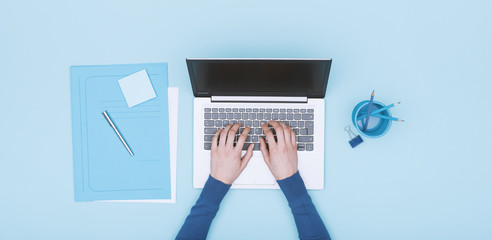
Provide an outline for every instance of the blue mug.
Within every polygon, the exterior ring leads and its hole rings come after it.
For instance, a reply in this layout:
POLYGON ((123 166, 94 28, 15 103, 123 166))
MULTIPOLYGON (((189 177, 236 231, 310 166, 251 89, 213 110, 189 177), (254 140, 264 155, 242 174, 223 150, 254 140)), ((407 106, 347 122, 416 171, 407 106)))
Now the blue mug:
MULTIPOLYGON (((357 106, 353 109, 352 116, 352 121, 356 129, 364 136, 370 138, 378 138, 384 136, 389 130, 393 121, 386 119, 381 119, 376 117, 370 116, 368 127, 366 132, 362 131, 366 119, 365 117, 361 120, 357 121, 360 116, 367 116, 367 111, 369 100, 365 100, 356 105, 357 106)), ((382 102, 373 101, 371 112, 381 108, 386 107, 382 102)), ((387 109, 379 113, 379 114, 391 117, 391 113, 389 109, 387 109)))

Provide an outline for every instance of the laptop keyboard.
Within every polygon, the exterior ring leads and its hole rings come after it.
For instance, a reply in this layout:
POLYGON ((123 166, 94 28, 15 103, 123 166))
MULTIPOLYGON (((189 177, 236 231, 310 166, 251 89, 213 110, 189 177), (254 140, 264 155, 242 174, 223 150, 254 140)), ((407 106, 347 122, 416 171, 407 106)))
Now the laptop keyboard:
MULTIPOLYGON (((241 127, 236 135, 235 142, 236 143, 240 133, 243 131, 245 126, 251 126, 250 132, 243 147, 244 151, 252 142, 254 145, 254 151, 260 151, 259 137, 265 137, 261 125, 263 123, 268 124, 268 121, 273 120, 282 122, 291 127, 295 131, 297 140, 297 151, 314 151, 314 109, 297 109, 275 108, 204 108, 204 150, 211 150, 211 141, 213 136, 217 130, 230 124, 241 123, 241 127)), ((276 139, 275 132, 273 128, 269 126, 273 133, 276 139)))

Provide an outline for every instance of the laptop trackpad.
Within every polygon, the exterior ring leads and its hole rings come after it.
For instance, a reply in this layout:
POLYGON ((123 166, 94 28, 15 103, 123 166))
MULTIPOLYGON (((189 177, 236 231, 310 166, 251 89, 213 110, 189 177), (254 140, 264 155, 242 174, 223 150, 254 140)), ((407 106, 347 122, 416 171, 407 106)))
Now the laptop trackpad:
MULTIPOLYGON (((243 171, 239 177, 238 177, 234 183, 236 185, 252 184, 267 185, 275 185, 275 180, 270 171, 268 167, 261 156, 255 157, 255 156, 250 159, 247 167, 243 171)), ((260 154, 262 153, 256 152, 254 154, 260 154)))

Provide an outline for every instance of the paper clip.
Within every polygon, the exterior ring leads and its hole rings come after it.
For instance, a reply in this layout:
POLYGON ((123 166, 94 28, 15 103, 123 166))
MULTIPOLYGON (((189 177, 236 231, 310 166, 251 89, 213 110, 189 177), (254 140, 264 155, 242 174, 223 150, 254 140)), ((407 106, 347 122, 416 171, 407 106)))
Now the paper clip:
POLYGON ((350 126, 346 126, 344 129, 349 135, 350 140, 349 143, 350 144, 352 148, 354 148, 359 145, 359 144, 363 142, 363 140, 360 135, 356 135, 351 131, 350 126))

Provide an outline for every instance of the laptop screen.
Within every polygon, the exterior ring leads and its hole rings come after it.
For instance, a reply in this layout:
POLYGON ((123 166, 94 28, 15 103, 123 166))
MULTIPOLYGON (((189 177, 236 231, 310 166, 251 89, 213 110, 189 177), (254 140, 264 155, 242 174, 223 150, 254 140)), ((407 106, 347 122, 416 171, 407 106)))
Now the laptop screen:
POLYGON ((331 64, 331 59, 187 59, 187 64, 194 95, 198 97, 223 96, 302 96, 319 98, 323 98, 325 95, 331 64))

